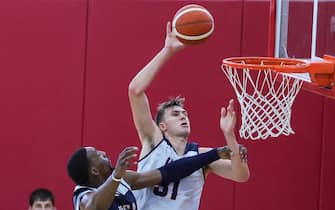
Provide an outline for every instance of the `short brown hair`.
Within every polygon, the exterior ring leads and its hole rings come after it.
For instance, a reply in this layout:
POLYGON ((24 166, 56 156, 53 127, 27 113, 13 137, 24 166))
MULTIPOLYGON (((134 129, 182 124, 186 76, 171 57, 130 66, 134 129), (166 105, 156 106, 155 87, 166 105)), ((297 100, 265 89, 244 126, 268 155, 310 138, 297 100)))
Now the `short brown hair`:
POLYGON ((38 188, 31 192, 29 199, 29 202, 30 206, 33 206, 34 202, 39 200, 44 201, 48 201, 49 199, 54 207, 55 203, 55 199, 53 193, 49 190, 45 188, 38 188))
POLYGON ((184 108, 184 104, 185 98, 178 96, 176 97, 169 97, 171 98, 167 101, 160 103, 157 108, 157 111, 155 119, 156 124, 159 125, 160 121, 161 122, 166 109, 174 106, 178 106, 184 108))

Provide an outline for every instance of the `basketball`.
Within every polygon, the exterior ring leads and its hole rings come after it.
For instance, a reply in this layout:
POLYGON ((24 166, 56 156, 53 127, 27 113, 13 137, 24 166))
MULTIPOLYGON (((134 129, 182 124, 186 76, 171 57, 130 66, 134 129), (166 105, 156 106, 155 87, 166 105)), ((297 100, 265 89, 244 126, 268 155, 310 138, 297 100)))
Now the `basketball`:
POLYGON ((189 4, 179 9, 174 16, 172 23, 172 29, 178 39, 185 44, 197 44, 201 43, 207 39, 213 33, 214 29, 214 20, 211 14, 207 9, 202 6, 194 4, 189 4))

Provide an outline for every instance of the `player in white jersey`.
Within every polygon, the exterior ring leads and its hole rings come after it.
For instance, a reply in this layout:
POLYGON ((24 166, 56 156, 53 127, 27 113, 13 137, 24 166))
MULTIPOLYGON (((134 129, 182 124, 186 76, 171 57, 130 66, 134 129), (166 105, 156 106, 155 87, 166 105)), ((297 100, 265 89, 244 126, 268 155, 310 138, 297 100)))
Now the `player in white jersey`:
MULTIPOLYGON (((192 155, 205 152, 212 148, 200 147, 193 152, 188 152, 188 137, 190 133, 190 124, 187 113, 183 106, 184 99, 177 97, 161 104, 158 108, 155 121, 153 119, 150 109, 148 98, 145 92, 163 65, 177 52, 184 48, 184 44, 179 41, 171 30, 171 23, 168 22, 166 29, 165 45, 151 61, 146 66, 142 68, 129 84, 128 91, 133 118, 142 146, 139 163, 138 172, 145 170, 152 169, 164 165, 167 161, 177 159, 185 155, 192 155)), ((138 205, 140 210, 147 210, 166 209, 181 210, 190 209, 195 210, 199 208, 199 202, 205 177, 210 171, 222 177, 238 182, 246 182, 249 178, 249 171, 245 156, 246 149, 238 144, 236 138, 235 133, 236 115, 234 109, 233 100, 230 100, 228 106, 221 109, 220 127, 225 137, 227 145, 232 151, 233 154, 230 160, 218 160, 208 165, 202 173, 202 169, 177 183, 173 183, 168 186, 163 186, 146 189, 135 192, 138 205)))
MULTIPOLYGON (((203 169, 199 169, 187 177, 179 181, 171 183, 166 186, 157 186, 145 188, 141 190, 135 190, 134 192, 138 205, 138 209, 178 209, 198 209, 200 198, 204 181, 204 173, 203 169)), ((184 154, 179 156, 167 139, 163 139, 147 156, 139 160, 138 165, 138 171, 146 171, 151 170, 152 167, 156 168, 183 157, 193 156, 198 154, 198 145, 195 143, 188 143, 184 154)))

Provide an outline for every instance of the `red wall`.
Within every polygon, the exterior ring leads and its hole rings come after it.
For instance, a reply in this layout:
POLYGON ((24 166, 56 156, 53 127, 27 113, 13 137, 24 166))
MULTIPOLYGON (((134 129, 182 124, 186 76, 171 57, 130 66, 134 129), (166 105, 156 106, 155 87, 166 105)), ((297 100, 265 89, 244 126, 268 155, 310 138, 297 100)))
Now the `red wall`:
POLYGON ((56 201, 60 209, 71 209, 71 183, 67 176, 65 168, 68 156, 74 149, 81 145, 83 94, 83 87, 85 56, 86 2, 82 1, 75 1, 61 0, 53 1, 35 0, 31 1, 23 0, 9 0, 1 2, 0 11, 0 64, 1 68, 0 85, 0 112, 1 158, 1 185, 2 209, 27 209, 29 193, 36 187, 47 187, 53 190, 56 196, 56 201))
MULTIPOLYGON (((131 145, 140 145, 133 125, 127 95, 127 87, 130 80, 155 54, 164 45, 165 25, 179 7, 191 2, 183 1, 158 1, 62 0, 48 1, 6 0, 0 8, 0 63, 1 67, 0 88, 0 130, 3 148, 0 156, 2 160, 2 187, 1 196, 3 200, 1 209, 27 209, 29 192, 36 187, 48 187, 54 191, 58 210, 72 209, 71 198, 73 186, 66 174, 66 162, 69 156, 78 146, 92 145, 105 150, 115 160, 123 147, 131 145)), ((334 146, 332 126, 335 122, 334 101, 303 90, 297 98, 293 108, 292 125, 297 134, 264 141, 239 141, 249 148, 250 182, 238 184, 211 175, 206 182, 200 209, 221 210, 251 210, 255 209, 288 210, 304 209, 309 210, 333 210, 335 206, 331 199, 335 192, 334 180, 335 168, 333 163, 335 159, 331 152, 334 146)), ((186 49, 170 61, 159 74, 148 92, 153 112, 157 104, 170 96, 185 95, 192 124, 192 138, 204 146, 218 146, 226 144, 218 126, 220 107, 227 104, 228 100, 236 96, 220 69, 221 60, 226 57, 237 56, 267 56, 269 1, 245 1, 204 1, 198 2, 209 9, 215 18, 215 31, 211 38, 204 44, 186 49)))

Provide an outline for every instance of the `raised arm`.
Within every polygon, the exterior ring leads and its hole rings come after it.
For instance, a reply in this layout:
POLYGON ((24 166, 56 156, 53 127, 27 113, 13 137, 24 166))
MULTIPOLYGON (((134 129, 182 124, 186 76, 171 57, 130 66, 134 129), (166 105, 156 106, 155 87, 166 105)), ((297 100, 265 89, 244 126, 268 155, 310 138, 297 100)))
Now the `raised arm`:
POLYGON ((136 164, 136 161, 132 160, 137 156, 138 147, 127 147, 121 152, 119 156, 113 172, 102 185, 99 186, 96 191, 90 192, 85 195, 81 201, 80 206, 80 210, 99 210, 108 209, 114 201, 115 195, 121 179, 125 174, 127 169, 132 165, 136 164))
POLYGON ((142 173, 138 173, 128 170, 124 178, 130 186, 134 189, 139 189, 160 184, 164 186, 171 182, 175 182, 181 179, 190 175, 197 170, 201 168, 206 166, 214 161, 218 160, 219 158, 224 159, 230 159, 231 150, 227 147, 213 149, 205 153, 200 154, 195 156, 187 157, 179 159, 157 169, 142 173))
POLYGON ((144 150, 148 149, 148 153, 161 139, 162 135, 158 127, 155 123, 153 119, 152 115, 150 111, 149 102, 145 92, 150 85, 152 81, 165 63, 178 51, 182 49, 185 46, 180 42, 178 41, 175 35, 171 30, 171 24, 172 23, 168 22, 166 28, 166 34, 165 45, 151 61, 145 66, 140 70, 130 83, 128 88, 128 92, 133 118, 137 131, 142 144, 142 152, 141 157, 143 154, 143 148, 144 150))
MULTIPOLYGON (((226 140, 227 145, 232 151, 231 160, 220 160, 216 161, 209 165, 208 170, 218 175, 234 181, 240 182, 244 182, 248 180, 250 175, 248 165, 246 159, 246 148, 238 144, 235 134, 236 116, 234 109, 234 104, 233 100, 230 100, 227 108, 222 107, 221 111, 220 126, 226 140)), ((200 148, 202 153, 208 150, 208 148, 200 148)))

